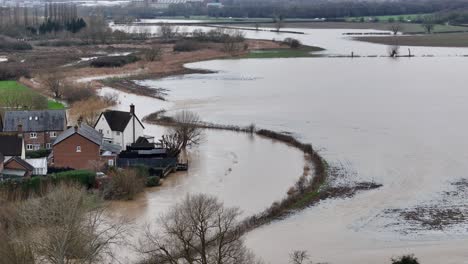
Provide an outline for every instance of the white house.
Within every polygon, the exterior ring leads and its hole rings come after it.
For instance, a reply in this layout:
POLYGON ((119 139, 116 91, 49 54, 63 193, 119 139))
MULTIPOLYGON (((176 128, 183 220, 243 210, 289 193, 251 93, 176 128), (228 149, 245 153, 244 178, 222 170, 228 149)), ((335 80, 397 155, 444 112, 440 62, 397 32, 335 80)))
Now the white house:
POLYGON ((144 137, 144 130, 145 128, 142 123, 139 119, 135 114, 135 106, 132 104, 130 107, 130 112, 117 111, 113 110, 108 110, 102 113, 101 114, 94 127, 98 131, 103 135, 104 141, 121 146, 123 150, 127 148, 125 147, 135 142, 140 137, 144 137))

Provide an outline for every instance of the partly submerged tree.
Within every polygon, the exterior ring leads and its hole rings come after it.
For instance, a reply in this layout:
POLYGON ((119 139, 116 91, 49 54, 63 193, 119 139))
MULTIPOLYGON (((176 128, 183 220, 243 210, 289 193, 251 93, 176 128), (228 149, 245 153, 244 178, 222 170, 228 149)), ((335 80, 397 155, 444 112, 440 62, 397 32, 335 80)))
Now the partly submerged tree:
POLYGON ((408 255, 404 255, 396 258, 392 258, 391 261, 392 264, 419 264, 419 262, 417 258, 413 255, 412 254, 408 255))
POLYGON ((308 251, 300 250, 294 250, 290 255, 290 263, 295 264, 312 264, 311 260, 310 262, 310 257, 307 252, 308 251))
POLYGON ((147 257, 143 263, 174 264, 185 263, 208 264, 249 264, 256 263, 255 257, 245 247, 241 238, 242 233, 238 225, 238 219, 241 211, 237 208, 227 208, 215 198, 202 194, 197 195, 187 195, 185 199, 173 207, 164 215, 160 219, 158 228, 156 232, 150 231, 148 227, 146 234, 146 239, 140 242, 140 250, 147 257))
POLYGON ((199 125, 200 125, 201 120, 199 115, 191 111, 185 110, 176 113, 173 118, 174 122, 173 126, 169 128, 169 134, 173 135, 177 134, 181 144, 181 149, 185 149, 186 147, 200 144, 202 137, 203 132, 199 125))
POLYGON ((434 29, 435 25, 435 22, 433 18, 431 17, 425 17, 422 22, 422 26, 425 30, 427 34, 431 34, 434 29))

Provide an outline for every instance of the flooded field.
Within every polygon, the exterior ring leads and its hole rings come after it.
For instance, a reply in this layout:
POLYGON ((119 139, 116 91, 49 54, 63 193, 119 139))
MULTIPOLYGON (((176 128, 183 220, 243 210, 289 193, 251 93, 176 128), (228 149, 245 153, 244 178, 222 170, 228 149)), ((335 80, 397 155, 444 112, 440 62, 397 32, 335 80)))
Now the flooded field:
MULTIPOLYGON (((417 58, 325 58, 221 60, 191 64, 187 67, 214 70, 216 74, 198 74, 168 78, 161 80, 148 80, 141 83, 156 88, 167 89, 172 104, 160 107, 172 110, 188 108, 200 114, 205 121, 227 124, 247 125, 253 122, 259 127, 289 132, 320 149, 323 156, 334 165, 344 168, 348 173, 349 181, 359 180, 372 181, 384 184, 380 189, 362 193, 352 198, 326 201, 289 218, 251 232, 246 239, 248 246, 268 263, 277 264, 286 263, 291 250, 308 250, 314 261, 326 261, 332 263, 386 263, 393 256, 405 253, 415 253, 424 264, 455 263, 468 263, 468 221, 460 217, 466 211, 466 190, 463 183, 468 176, 468 142, 466 138, 468 127, 466 120, 468 92, 465 85, 468 81, 465 70, 468 66, 467 49, 423 48, 411 48, 417 58)), ((294 36, 306 43, 326 48, 325 55, 347 54, 353 51, 359 54, 385 55, 386 46, 355 42, 343 37, 344 30, 307 30, 307 34, 294 36)), ((247 31, 247 37, 280 38, 293 35, 247 31)), ((238 186, 232 185, 223 190, 238 193, 238 198, 244 197, 238 186)), ((263 169, 256 167, 254 177, 268 177, 263 169)), ((232 143, 220 140, 215 148, 224 148, 232 143)), ((266 187, 262 192, 273 196, 277 189, 266 187)), ((217 177, 222 177, 224 171, 219 169, 217 177)), ((281 164, 289 166, 289 162, 281 160, 281 164)))

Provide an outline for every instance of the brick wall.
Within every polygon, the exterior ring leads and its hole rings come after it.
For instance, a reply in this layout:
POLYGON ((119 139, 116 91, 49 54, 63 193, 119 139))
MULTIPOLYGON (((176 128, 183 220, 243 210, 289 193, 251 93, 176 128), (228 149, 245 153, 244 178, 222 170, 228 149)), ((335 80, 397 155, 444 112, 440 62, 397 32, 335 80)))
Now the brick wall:
POLYGON ((74 134, 68 138, 53 147, 53 151, 54 159, 53 163, 54 167, 62 168, 69 167, 75 169, 94 169, 96 165, 96 161, 100 163, 100 146, 99 146, 78 134, 74 134), (79 145, 81 149, 81 152, 77 152, 77 148, 79 145))

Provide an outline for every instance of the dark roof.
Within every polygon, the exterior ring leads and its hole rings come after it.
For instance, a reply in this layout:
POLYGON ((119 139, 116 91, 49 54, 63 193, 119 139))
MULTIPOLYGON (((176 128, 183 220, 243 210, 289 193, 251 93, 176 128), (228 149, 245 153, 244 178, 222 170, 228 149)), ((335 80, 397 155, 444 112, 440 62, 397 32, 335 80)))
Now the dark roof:
POLYGON ((4 131, 7 132, 14 132, 18 131, 18 125, 22 124, 22 130, 25 132, 57 131, 62 131, 66 129, 66 114, 65 110, 38 110, 36 111, 9 111, 5 112, 3 123, 4 131))
POLYGON ((19 157, 13 157, 7 161, 4 165, 6 167, 8 167, 8 164, 13 161, 15 161, 21 165, 24 168, 29 171, 33 171, 34 169, 34 167, 24 160, 19 157))
POLYGON ((103 138, 102 134, 97 131, 93 128, 85 124, 81 124, 80 126, 76 127, 72 127, 68 129, 59 135, 56 139, 53 144, 54 146, 76 133, 80 135, 98 145, 101 146, 103 142, 103 138))
MULTIPOLYGON (((108 110, 104 112, 103 112, 99 118, 98 122, 103 114, 112 131, 124 132, 125 129, 130 121, 132 117, 132 113, 128 112, 113 110, 108 110)), ((140 120, 135 116, 135 117, 142 127, 144 127, 140 120)))
POLYGON ((0 163, 1 165, 4 161, 4 156, 1 152, 0 154, 0 163))
POLYGON ((1 153, 5 156, 20 156, 22 155, 23 143, 23 139, 17 135, 0 135, 0 153, 1 153))

